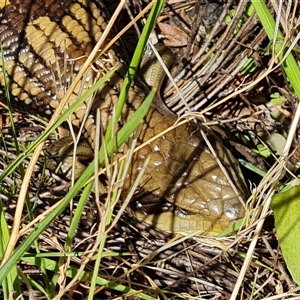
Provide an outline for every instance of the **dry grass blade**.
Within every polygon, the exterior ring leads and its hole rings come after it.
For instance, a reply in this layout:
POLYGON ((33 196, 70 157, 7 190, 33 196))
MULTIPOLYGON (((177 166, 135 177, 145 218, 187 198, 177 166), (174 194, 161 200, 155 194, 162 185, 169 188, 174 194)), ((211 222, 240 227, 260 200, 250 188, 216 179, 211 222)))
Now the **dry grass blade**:
MULTIPOLYGON (((89 197, 88 187, 83 193, 83 197, 78 200, 79 184, 75 183, 76 193, 70 192, 63 201, 74 195, 76 200, 48 224, 35 240, 41 253, 32 248, 15 263, 20 269, 29 297, 35 297, 43 293, 52 299, 73 298, 101 299, 124 297, 135 299, 282 299, 297 299, 299 292, 287 270, 276 239, 269 206, 272 195, 299 170, 291 167, 298 150, 296 139, 300 113, 292 90, 287 85, 281 70, 284 65, 278 58, 285 60, 290 53, 297 55, 294 49, 299 40, 300 34, 295 31, 300 22, 297 18, 298 4, 289 2, 270 3, 270 11, 277 13, 275 37, 282 29, 287 39, 272 41, 272 52, 268 49, 265 30, 261 27, 250 1, 227 1, 207 32, 198 29, 204 6, 196 7, 193 2, 182 3, 170 1, 160 19, 157 28, 164 37, 172 36, 172 42, 176 44, 176 39, 187 38, 186 43, 173 47, 180 66, 185 66, 173 80, 178 86, 169 88, 164 97, 179 117, 176 123, 141 144, 138 131, 126 142, 124 153, 110 157, 111 150, 109 142, 119 145, 119 135, 115 135, 126 122, 119 122, 114 111, 110 138, 104 137, 99 124, 102 120, 96 119, 94 175, 83 177, 84 184, 89 186, 95 183, 95 196, 89 197), (126 177, 136 154, 146 147, 188 123, 193 124, 199 119, 216 131, 221 140, 233 150, 235 155, 248 161, 248 168, 245 172, 252 189, 252 195, 246 204, 248 214, 244 221, 245 228, 232 236, 224 238, 170 235, 134 220, 126 207, 141 190, 139 181, 147 170, 149 159, 145 159, 140 172, 128 190, 126 186, 126 177), (282 153, 263 157, 257 146, 270 147, 260 132, 270 136, 275 130, 286 142, 282 153), (33 288, 34 274, 41 271, 48 280, 39 275, 36 283, 43 282, 44 286, 33 288), (284 121, 274 120, 272 113, 277 109, 286 116, 284 121), (272 96, 277 93, 285 100, 285 104, 272 102, 272 96), (250 172, 251 165, 265 174, 262 179, 256 174, 250 172), (283 54, 275 54, 275 47, 282 46, 283 54), (51 280, 58 283, 56 290, 47 286, 55 285, 51 280), (172 30, 166 33, 163 24, 172 30), (41 267, 37 261, 42 261, 45 267, 41 267), (99 153, 100 142, 104 146, 99 153), (103 182, 107 190, 101 190, 103 182), (100 159, 104 166, 99 169, 100 159)), ((12 186, 21 180, 10 177, 3 180, 0 192, 8 228, 14 223, 10 245, 1 264, 12 256, 17 241, 26 241, 47 217, 55 213, 62 202, 53 203, 52 196, 61 198, 70 184, 55 175, 46 174, 47 181, 43 187, 39 186, 41 169, 36 169, 29 188, 30 201, 34 208, 34 218, 31 222, 24 213, 24 194, 27 190, 28 176, 22 187, 18 202, 15 195, 19 189, 12 186), (9 194, 9 188, 15 192, 9 194)), ((133 18, 128 23, 124 14, 119 21, 121 29, 111 44, 150 9, 154 1, 143 9, 135 5, 137 1, 121 1, 118 12, 125 3, 132 12, 133 18)), ((14 160, 13 149, 8 143, 6 148, 14 160)), ((1 168, 6 169, 6 161, 1 161, 1 168)), ((29 166, 32 173, 35 157, 29 166)), ((95 48, 93 54, 97 56, 100 52, 95 48)), ((87 64, 95 59, 90 57, 87 64)), ((118 19, 114 16, 111 23, 118 19)), ((4 136, 10 141, 9 135, 4 136)))

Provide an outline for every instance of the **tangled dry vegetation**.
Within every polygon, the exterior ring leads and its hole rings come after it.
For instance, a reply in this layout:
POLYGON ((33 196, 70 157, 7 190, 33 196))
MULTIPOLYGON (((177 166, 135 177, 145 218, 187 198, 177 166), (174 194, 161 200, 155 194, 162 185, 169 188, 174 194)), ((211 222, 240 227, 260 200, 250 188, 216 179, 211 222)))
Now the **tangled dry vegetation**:
MULTIPOLYGON (((90 195, 87 200, 73 239, 66 250, 65 244, 73 211, 77 208, 80 195, 75 197, 71 205, 66 209, 36 238, 36 242, 16 264, 21 279, 24 299, 47 299, 40 286, 48 292, 48 299, 85 299, 90 291, 91 275, 94 268, 99 268, 95 281, 94 299, 299 299, 300 292, 287 269, 277 239, 272 212, 269 208, 270 198, 279 186, 290 182, 293 174, 297 176, 298 143, 296 134, 284 165, 278 158, 283 154, 287 135, 293 122, 298 100, 272 50, 272 46, 250 1, 225 1, 218 6, 189 2, 169 1, 158 20, 157 31, 165 37, 168 45, 173 48, 179 62, 174 77, 178 91, 169 80, 166 84, 163 97, 170 108, 180 115, 196 118, 213 129, 244 163, 244 174, 252 193, 247 203, 249 215, 244 229, 226 238, 172 236, 136 222, 124 213, 118 222, 104 223, 105 216, 110 213, 110 203, 90 195), (80 275, 75 273, 81 267, 80 275), (101 252, 101 261, 97 259, 101 252)), ((43 168, 42 164, 35 167, 26 199, 32 208, 23 212, 21 231, 18 238, 19 246, 30 232, 29 221, 48 214, 69 189, 70 183, 43 168)), ((0 217, 5 218, 10 228, 13 224, 19 190, 28 163, 26 159, 22 168, 1 180, 1 201, 5 214, 0 217)), ((32 114, 13 113, 21 154, 43 129, 47 123, 32 114)), ((1 143, 1 170, 5 170, 18 156, 6 107, 1 105, 2 138, 1 143)), ((296 1, 291 8, 284 1, 278 26, 291 43, 297 36, 299 5, 296 1)), ((268 7, 274 18, 278 13, 278 4, 271 0, 268 7)), ((128 5, 132 13, 136 15, 141 6, 128 5)), ((114 168, 107 168, 110 178, 116 177, 114 168)), ((125 44, 130 48, 132 41, 125 37, 125 44)), ((118 25, 122 27, 124 15, 118 25)), ((115 214, 120 206, 115 204, 115 214)), ((112 178, 109 185, 114 185, 112 178)), ((292 53, 298 58, 297 52, 292 53)))

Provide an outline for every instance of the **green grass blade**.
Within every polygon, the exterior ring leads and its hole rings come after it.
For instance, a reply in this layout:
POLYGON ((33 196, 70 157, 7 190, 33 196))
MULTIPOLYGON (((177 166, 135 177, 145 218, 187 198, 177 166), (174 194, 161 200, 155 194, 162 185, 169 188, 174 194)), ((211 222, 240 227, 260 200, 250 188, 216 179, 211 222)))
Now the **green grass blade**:
MULTIPOLYGON (((75 183, 73 188, 69 192, 61 201, 60 205, 56 209, 49 213, 47 217, 37 225, 36 229, 26 238, 9 259, 0 269, 0 285, 5 279, 8 273, 11 269, 27 250, 31 245, 59 214, 63 212, 63 211, 74 197, 78 194, 80 190, 83 186, 90 178, 94 172, 94 163, 92 162, 87 168, 82 175, 80 179, 75 183)), ((128 139, 132 132, 129 127, 133 128, 135 123, 136 127, 140 124, 140 120, 145 116, 152 102, 152 98, 153 98, 156 92, 152 91, 143 103, 130 120, 120 131, 117 136, 117 139, 120 145, 128 139)), ((114 149, 112 141, 107 144, 107 150, 109 155, 112 155, 114 149)), ((99 156, 100 161, 100 165, 104 165, 104 155, 99 156)), ((87 189, 92 189, 93 181, 86 186, 87 189)), ((104 149, 100 149, 100 154, 104 154, 104 149)))
POLYGON ((66 120, 82 103, 102 86, 114 73, 115 69, 110 71, 98 81, 86 92, 82 96, 78 98, 76 102, 71 105, 60 117, 57 122, 41 135, 37 140, 27 147, 27 149, 17 157, 15 161, 6 168, 0 177, 0 183, 7 176, 9 176, 19 165, 25 159, 29 157, 37 146, 42 142, 47 139, 50 133, 52 132, 66 120))
POLYGON ((143 53, 146 43, 159 15, 160 15, 161 11, 165 4, 165 1, 157 1, 152 8, 146 23, 144 27, 140 38, 136 48, 127 73, 124 79, 124 81, 115 110, 115 120, 112 120, 109 125, 106 132, 105 139, 107 143, 112 137, 112 130, 116 125, 121 115, 123 106, 125 104, 129 89, 138 69, 143 53), (115 122, 115 124, 112 123, 115 122))
MULTIPOLYGON (((128 294, 132 294, 141 299, 149 300, 153 300, 157 299, 142 293, 140 293, 135 290, 121 284, 118 284, 114 282, 112 282, 99 276, 97 276, 96 283, 100 286, 104 286, 113 290, 124 293, 128 294)), ((47 258, 43 258, 44 262, 44 263, 47 267, 48 270, 53 272, 58 273, 60 272, 59 267, 59 263, 56 261, 47 258)), ((78 269, 74 267, 70 266, 69 266, 66 271, 66 276, 70 278, 73 278, 78 271, 78 269)), ((78 280, 83 280, 89 282, 91 282, 91 273, 83 271, 80 276, 78 280)), ((22 261, 26 262, 30 264, 35 265, 34 261, 34 257, 29 257, 27 256, 22 258, 22 261)))
MULTIPOLYGON (((284 44, 284 37, 282 33, 278 29, 277 36, 274 36, 276 25, 275 21, 264 1, 253 0, 252 3, 261 22, 270 40, 273 41, 276 39, 274 44, 275 51, 278 56, 278 58, 281 62, 283 59, 287 48, 284 44)), ((293 55, 290 53, 286 58, 282 65, 285 73, 286 73, 287 77, 290 82, 290 84, 298 98, 300 98, 300 86, 299 82, 300 74, 300 70, 298 65, 293 55)))

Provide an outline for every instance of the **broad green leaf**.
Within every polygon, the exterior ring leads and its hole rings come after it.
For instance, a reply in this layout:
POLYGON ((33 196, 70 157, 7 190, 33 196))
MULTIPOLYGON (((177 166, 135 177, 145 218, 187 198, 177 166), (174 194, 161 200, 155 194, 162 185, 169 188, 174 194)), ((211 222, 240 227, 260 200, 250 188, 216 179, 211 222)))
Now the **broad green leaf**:
POLYGON ((284 147, 286 143, 286 138, 281 134, 276 132, 272 132, 271 134, 266 137, 265 141, 270 147, 276 155, 280 155, 283 153, 284 147))
POLYGON ((300 284, 300 238, 299 240, 300 232, 300 186, 296 186, 289 189, 288 191, 279 193, 274 195, 271 203, 271 207, 274 213, 275 219, 275 225, 277 233, 280 246, 282 250, 283 255, 288 268, 294 280, 298 284, 300 284))

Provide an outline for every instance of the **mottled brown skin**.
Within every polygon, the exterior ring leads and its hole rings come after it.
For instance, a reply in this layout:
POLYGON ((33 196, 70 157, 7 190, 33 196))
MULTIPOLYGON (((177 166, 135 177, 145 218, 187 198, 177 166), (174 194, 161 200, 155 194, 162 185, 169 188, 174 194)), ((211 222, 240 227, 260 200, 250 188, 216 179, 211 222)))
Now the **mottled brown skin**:
MULTIPOLYGON (((135 154, 124 187, 124 195, 130 189, 146 157, 150 156, 150 160, 140 184, 140 189, 146 195, 152 194, 153 198, 172 203, 166 211, 147 216, 129 208, 130 213, 137 218, 166 231, 190 233, 199 232, 216 233, 222 231, 233 221, 244 216, 244 207, 242 201, 247 195, 246 186, 237 163, 231 154, 216 137, 209 133, 209 138, 220 159, 225 166, 237 189, 236 194, 203 140, 196 124, 191 122, 174 129, 160 137, 135 154)), ((18 105, 23 103, 38 114, 51 115, 71 82, 100 36, 106 25, 106 16, 102 1, 73 0, 15 1, 1 9, 0 39, 3 45, 6 71, 9 79, 8 86, 18 105)), ((102 129, 105 131, 123 81, 122 77, 125 71, 121 61, 119 48, 111 49, 97 61, 100 73, 90 68, 73 93, 70 103, 74 101, 91 86, 97 77, 117 64, 120 68, 118 72, 98 93, 95 99, 88 99, 93 102, 88 121, 84 124, 85 134, 93 148, 95 140, 94 108, 99 107, 101 112, 102 129)), ((152 137, 173 125, 178 118, 158 101, 151 108, 143 124, 138 143, 146 142, 152 137)), ((132 86, 126 103, 120 123, 126 122, 145 97, 144 92, 137 86, 132 86)), ((81 126, 88 104, 86 103, 72 115, 72 121, 75 127, 81 126)), ((0 77, 2 87, 4 83, 3 75, 0 77)), ((126 151, 126 144, 122 151, 126 151)))
MULTIPOLYGON (((180 210, 172 208, 165 212, 154 215, 148 215, 138 212, 131 211, 138 219, 170 232, 190 233, 201 232, 218 233, 222 231, 234 221, 243 217, 245 212, 242 201, 247 198, 247 189, 237 162, 228 149, 223 146, 219 139, 209 132, 208 137, 221 162, 226 168, 238 192, 236 194, 220 167, 208 148, 200 133, 200 128, 195 124, 191 122, 188 124, 182 125, 163 135, 140 150, 134 157, 125 186, 125 190, 130 189, 146 158, 150 157, 146 170, 139 185, 143 191, 150 192, 159 198, 176 205, 180 210)), ((177 118, 173 115, 166 112, 162 115, 155 109, 151 109, 147 116, 147 121, 144 125, 140 137, 141 143, 166 130, 176 122, 177 118)))

